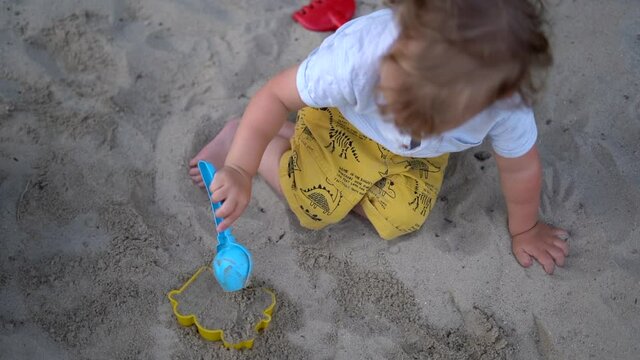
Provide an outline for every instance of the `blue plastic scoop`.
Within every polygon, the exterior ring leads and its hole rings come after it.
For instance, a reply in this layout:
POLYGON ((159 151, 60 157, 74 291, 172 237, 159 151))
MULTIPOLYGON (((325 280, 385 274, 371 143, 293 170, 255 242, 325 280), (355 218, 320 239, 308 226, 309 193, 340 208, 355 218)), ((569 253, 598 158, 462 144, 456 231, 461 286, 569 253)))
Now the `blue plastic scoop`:
MULTIPOLYGON (((239 290, 243 288, 247 285, 252 269, 252 260, 250 252, 243 246, 236 242, 236 240, 231 231, 230 227, 221 232, 218 232, 217 237, 218 244, 216 248, 217 252, 212 263, 213 271, 214 275, 224 291, 230 292, 239 290)), ((216 228, 224 220, 216 216, 215 211, 220 208, 222 202, 215 202, 211 201, 211 195, 210 187, 216 172, 215 167, 206 161, 200 160, 198 163, 198 167, 204 182, 205 186, 211 205, 214 221, 216 228)))

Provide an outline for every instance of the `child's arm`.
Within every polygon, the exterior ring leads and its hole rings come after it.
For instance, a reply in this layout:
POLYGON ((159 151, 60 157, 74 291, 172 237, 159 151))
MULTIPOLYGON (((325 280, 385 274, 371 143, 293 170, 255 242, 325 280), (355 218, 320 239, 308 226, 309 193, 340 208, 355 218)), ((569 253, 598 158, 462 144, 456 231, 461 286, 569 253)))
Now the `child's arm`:
POLYGON ((240 216, 247 206, 251 197, 251 178, 256 175, 263 154, 267 146, 281 128, 286 120, 288 113, 295 111, 305 106, 299 95, 296 84, 297 65, 278 74, 259 90, 251 99, 243 115, 223 167, 217 172, 212 187, 212 201, 225 201, 217 212, 217 216, 226 218, 219 226, 217 231, 222 231, 228 227, 240 216))
POLYGON ((552 274, 555 266, 563 266, 565 258, 568 254, 568 245, 563 239, 568 238, 568 233, 564 230, 552 227, 538 220, 538 212, 540 200, 542 177, 541 165, 536 145, 521 157, 513 158, 508 158, 496 155, 496 159, 500 175, 501 185, 507 206, 508 216, 508 225, 512 240, 512 250, 515 257, 522 266, 527 267, 533 264, 532 256, 540 263, 548 274, 552 274))

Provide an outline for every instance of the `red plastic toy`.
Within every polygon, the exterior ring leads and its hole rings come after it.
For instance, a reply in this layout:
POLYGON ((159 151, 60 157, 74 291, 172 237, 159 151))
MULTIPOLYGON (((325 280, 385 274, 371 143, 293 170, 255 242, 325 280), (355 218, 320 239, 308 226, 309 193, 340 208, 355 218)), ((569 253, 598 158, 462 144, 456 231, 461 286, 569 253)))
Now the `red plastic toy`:
POLYGON ((355 0, 312 0, 310 3, 294 13, 292 17, 305 28, 312 31, 331 31, 335 30, 351 19, 355 12, 356 5, 355 0))

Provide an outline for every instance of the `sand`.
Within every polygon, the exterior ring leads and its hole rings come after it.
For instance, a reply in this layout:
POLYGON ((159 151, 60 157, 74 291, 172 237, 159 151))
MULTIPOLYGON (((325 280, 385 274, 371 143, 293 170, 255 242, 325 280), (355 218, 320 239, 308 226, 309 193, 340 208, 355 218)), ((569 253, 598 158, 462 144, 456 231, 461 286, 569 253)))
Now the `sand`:
MULTIPOLYGON (((250 96, 274 73, 303 59, 327 34, 309 32, 292 22, 289 15, 303 3, 298 1, 108 0, 0 0, 0 359, 231 359, 235 358, 304 359, 637 359, 640 348, 640 164, 640 6, 636 0, 578 2, 558 0, 548 1, 555 59, 545 90, 535 108, 539 126, 539 146, 545 168, 541 210, 544 218, 571 231, 571 254, 565 267, 548 277, 538 265, 523 270, 511 256, 503 205, 493 157, 481 161, 473 154, 491 149, 486 145, 451 157, 440 200, 421 231, 392 242, 380 241, 369 224, 354 216, 326 230, 312 232, 300 228, 282 203, 260 178, 255 180, 252 203, 233 231, 254 255, 254 276, 276 291, 279 300, 271 327, 256 339, 254 350, 239 354, 202 340, 193 328, 182 328, 173 316, 166 293, 182 285, 200 266, 209 264, 214 254, 214 232, 205 193, 191 185, 186 163, 232 116, 241 113, 250 96)), ((380 7, 376 1, 358 2, 358 16, 380 7)))

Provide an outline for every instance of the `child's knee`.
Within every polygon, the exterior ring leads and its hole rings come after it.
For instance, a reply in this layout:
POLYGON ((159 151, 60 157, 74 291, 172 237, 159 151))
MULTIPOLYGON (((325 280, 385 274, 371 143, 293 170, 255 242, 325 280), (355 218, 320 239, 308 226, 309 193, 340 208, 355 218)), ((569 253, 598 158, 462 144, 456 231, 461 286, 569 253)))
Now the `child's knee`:
POLYGON ((299 209, 297 211, 293 211, 297 218, 301 226, 307 229, 312 230, 320 230, 330 225, 336 224, 342 220, 346 215, 339 216, 335 216, 337 214, 333 214, 334 216, 323 216, 324 214, 313 211, 306 209, 303 205, 299 205, 299 209))
POLYGON ((420 229, 423 223, 425 222, 429 212, 427 208, 419 209, 415 209, 410 206, 382 206, 382 204, 368 199, 363 199, 361 204, 366 216, 376 230, 380 237, 386 240, 394 239, 400 236, 405 235, 420 229))
POLYGON ((416 231, 421 228, 426 219, 426 215, 422 216, 415 216, 415 214, 397 212, 376 224, 373 224, 381 238, 387 240, 391 240, 396 238, 416 231))

